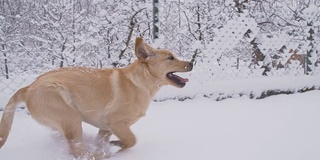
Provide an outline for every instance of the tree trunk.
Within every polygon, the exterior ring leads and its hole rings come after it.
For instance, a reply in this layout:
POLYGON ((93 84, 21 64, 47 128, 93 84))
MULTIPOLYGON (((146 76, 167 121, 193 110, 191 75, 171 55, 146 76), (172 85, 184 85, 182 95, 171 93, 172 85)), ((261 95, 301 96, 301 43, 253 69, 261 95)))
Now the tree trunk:
POLYGON ((199 55, 201 53, 199 49, 197 49, 194 51, 194 55, 193 53, 192 58, 190 62, 193 63, 195 63, 195 60, 198 54, 199 55))
POLYGON ((63 67, 64 66, 64 62, 65 58, 63 53, 64 51, 67 47, 66 48, 67 39, 68 38, 66 38, 62 46, 60 57, 60 67, 63 67))
POLYGON ((5 58, 4 58, 5 72, 5 78, 8 79, 9 79, 9 75, 8 64, 7 56, 5 52, 3 53, 5 58))
POLYGON ((197 29, 199 33, 199 37, 198 38, 199 41, 202 41, 203 38, 201 37, 203 37, 201 29, 201 22, 200 24, 201 19, 200 8, 200 4, 198 4, 197 9, 197 13, 196 11, 197 17, 197 23, 198 29, 197 29))
MULTIPOLYGON (((197 7, 196 16, 197 14, 197 20, 196 24, 198 28, 197 29, 198 35, 199 33, 197 40, 201 42, 202 42, 203 38, 203 35, 201 29, 201 16, 200 11, 201 7, 200 9, 200 4, 198 4, 197 7)), ((200 49, 196 49, 194 52, 194 54, 192 56, 191 62, 194 63, 197 56, 201 53, 200 49)))
POLYGON ((64 65, 64 57, 62 52, 61 54, 61 55, 60 59, 61 57, 60 62, 60 67, 63 67, 64 65))
POLYGON ((4 63, 5 71, 4 75, 5 73, 5 78, 8 79, 9 79, 9 75, 8 62, 7 55, 5 51, 5 44, 2 44, 2 48, 4 57, 4 63))

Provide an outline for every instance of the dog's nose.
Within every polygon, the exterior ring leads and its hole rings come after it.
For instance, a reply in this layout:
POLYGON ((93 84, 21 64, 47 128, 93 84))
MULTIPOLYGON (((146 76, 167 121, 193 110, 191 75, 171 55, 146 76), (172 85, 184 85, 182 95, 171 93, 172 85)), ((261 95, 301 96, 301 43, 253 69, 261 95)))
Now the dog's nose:
POLYGON ((186 64, 186 67, 185 67, 187 71, 191 71, 193 68, 193 63, 191 62, 189 62, 187 66, 186 64))

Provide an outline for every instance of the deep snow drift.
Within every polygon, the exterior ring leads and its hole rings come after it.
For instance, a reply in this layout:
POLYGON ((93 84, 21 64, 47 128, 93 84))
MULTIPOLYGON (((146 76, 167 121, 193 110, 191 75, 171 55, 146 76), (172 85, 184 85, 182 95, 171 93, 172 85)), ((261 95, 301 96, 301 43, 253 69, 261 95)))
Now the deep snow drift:
MULTIPOLYGON (((146 116, 136 123, 132 128, 137 137, 138 141, 137 145, 131 149, 124 152, 115 153, 111 160, 190 160, 198 159, 203 160, 301 160, 316 160, 320 159, 320 129, 319 125, 320 119, 320 108, 319 103, 320 91, 317 90, 304 93, 299 93, 291 95, 281 95, 273 96, 260 100, 255 100, 245 97, 228 99, 218 102, 211 99, 203 98, 195 98, 194 100, 178 101, 152 102, 146 116)), ((11 134, 5 146, 0 149, 0 160, 60 160, 73 159, 68 154, 67 147, 62 137, 48 129, 38 124, 27 115, 25 110, 17 110, 11 134)), ((97 130, 89 125, 84 124, 85 139, 87 143, 91 143, 97 130)), ((1 104, 5 103, 3 98, 1 104)))

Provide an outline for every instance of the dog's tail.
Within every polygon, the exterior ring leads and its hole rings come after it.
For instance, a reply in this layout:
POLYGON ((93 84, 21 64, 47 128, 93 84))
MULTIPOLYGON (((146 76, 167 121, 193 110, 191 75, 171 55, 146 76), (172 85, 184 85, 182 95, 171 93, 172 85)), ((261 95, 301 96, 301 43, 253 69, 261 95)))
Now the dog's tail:
POLYGON ((4 109, 2 117, 0 124, 0 148, 4 145, 10 132, 13 121, 15 111, 19 103, 24 102, 25 100, 25 95, 29 87, 25 87, 20 89, 10 98, 10 99, 8 103, 4 109))

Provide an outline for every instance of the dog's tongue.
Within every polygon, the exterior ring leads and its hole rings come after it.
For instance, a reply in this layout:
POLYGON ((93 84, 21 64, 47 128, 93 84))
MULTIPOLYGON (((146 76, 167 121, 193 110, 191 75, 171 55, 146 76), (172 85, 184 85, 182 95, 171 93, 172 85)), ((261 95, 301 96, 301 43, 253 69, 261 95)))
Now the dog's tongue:
POLYGON ((179 81, 184 82, 185 83, 189 81, 187 78, 183 78, 174 74, 172 74, 174 78, 179 79, 179 81))

